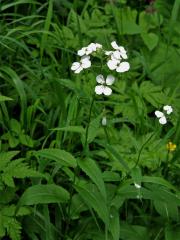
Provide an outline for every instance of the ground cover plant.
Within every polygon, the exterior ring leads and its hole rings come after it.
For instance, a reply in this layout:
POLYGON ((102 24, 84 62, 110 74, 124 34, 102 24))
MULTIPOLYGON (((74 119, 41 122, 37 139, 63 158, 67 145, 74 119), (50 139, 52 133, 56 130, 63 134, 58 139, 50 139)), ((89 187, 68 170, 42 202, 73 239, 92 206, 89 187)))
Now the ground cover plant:
POLYGON ((38 1, 32 0, 1 0, 0 5, 0 178, 0 239, 54 240, 58 239, 75 240, 180 240, 179 208, 180 204, 179 178, 180 174, 180 71, 179 65, 180 53, 180 0, 140 0, 136 1, 128 0, 87 0, 61 0, 38 1))

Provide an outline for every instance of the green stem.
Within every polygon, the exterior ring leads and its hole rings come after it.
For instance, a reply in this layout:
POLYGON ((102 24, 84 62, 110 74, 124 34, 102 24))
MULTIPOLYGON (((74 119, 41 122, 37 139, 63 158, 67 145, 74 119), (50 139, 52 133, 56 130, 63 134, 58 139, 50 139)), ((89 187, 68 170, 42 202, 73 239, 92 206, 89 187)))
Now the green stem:
POLYGON ((89 149, 88 148, 88 137, 89 129, 91 118, 92 111, 93 105, 95 98, 94 94, 91 102, 89 113, 88 120, 88 122, 86 127, 85 140, 84 149, 86 153, 87 153, 89 149))
POLYGON ((155 134, 154 132, 152 135, 151 133, 151 135, 143 145, 142 145, 140 150, 138 156, 137 160, 133 168, 136 168, 140 160, 140 158, 142 151, 147 143, 148 143, 155 134))

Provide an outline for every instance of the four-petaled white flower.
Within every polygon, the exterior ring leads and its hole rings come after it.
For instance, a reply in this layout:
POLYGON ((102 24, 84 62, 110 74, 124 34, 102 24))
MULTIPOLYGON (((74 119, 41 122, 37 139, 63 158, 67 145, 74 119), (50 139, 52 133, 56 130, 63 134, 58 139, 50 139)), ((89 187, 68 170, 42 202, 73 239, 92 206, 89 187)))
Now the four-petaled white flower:
POLYGON ((163 108, 164 112, 165 110, 168 115, 172 113, 173 111, 173 110, 172 106, 169 105, 165 105, 163 108))
POLYGON ((102 48, 102 45, 98 43, 91 43, 86 47, 81 48, 83 49, 78 50, 77 54, 80 56, 88 55, 96 51, 98 50, 96 49, 102 48))
POLYGON ((120 55, 123 59, 127 59, 128 58, 127 55, 126 51, 123 46, 118 46, 116 42, 117 41, 113 41, 112 43, 111 41, 111 46, 117 51, 118 51, 120 55))
POLYGON ((96 79, 97 83, 101 84, 99 86, 98 84, 95 88, 95 92, 98 96, 99 95, 103 94, 107 96, 111 95, 112 91, 113 90, 109 87, 107 86, 111 86, 114 83, 115 79, 112 75, 108 75, 106 79, 106 81, 103 76, 103 74, 102 76, 101 74, 97 76, 96 79))
POLYGON ((83 56, 80 61, 81 62, 74 62, 71 67, 71 71, 72 69, 75 73, 79 73, 84 69, 89 68, 91 65, 90 57, 88 56, 83 56))
POLYGON ((165 116, 163 112, 157 110, 156 112, 155 110, 155 114, 158 119, 159 119, 159 123, 163 125, 167 123, 166 117, 165 116))

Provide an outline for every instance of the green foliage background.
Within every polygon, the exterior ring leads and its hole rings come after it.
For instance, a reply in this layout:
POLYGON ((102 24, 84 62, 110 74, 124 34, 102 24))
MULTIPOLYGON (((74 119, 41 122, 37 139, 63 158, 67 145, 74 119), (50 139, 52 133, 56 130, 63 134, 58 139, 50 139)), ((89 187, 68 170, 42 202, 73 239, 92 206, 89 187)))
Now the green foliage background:
POLYGON ((16 240, 24 239, 41 240, 65 239, 70 240, 165 240, 180 240, 179 208, 180 204, 179 180, 180 174, 180 70, 179 64, 180 54, 180 0, 135 1, 129 0, 86 0, 52 0, 46 1, 24 0, 0 0, 0 176, 0 238, 16 240), (98 63, 92 68, 77 75, 70 71, 71 63, 77 60, 76 51, 92 42, 98 42, 106 48, 110 48, 110 43, 115 40, 127 49, 131 68, 128 73, 116 74, 116 83, 113 87, 113 94, 108 98, 94 96, 95 78, 99 71, 98 63), (162 127, 154 115, 154 111, 167 104, 172 105, 174 110, 166 125, 162 127), (174 152, 167 151, 166 145, 170 140, 178 146, 174 152), (101 121, 103 116, 107 116, 107 126, 102 126, 101 121), (140 184, 142 188, 135 188, 134 183, 140 184))

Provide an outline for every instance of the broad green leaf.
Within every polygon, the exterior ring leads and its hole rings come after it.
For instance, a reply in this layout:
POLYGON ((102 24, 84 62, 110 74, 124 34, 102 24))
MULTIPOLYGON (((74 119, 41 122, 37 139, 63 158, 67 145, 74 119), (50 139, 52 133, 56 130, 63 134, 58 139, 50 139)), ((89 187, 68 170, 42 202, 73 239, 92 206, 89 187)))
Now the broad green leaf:
POLYGON ((145 44, 148 48, 151 52, 157 45, 159 40, 158 35, 157 35, 154 33, 141 33, 141 36, 145 44))
POLYGON ((64 150, 53 148, 49 148, 47 149, 43 149, 33 153, 36 155, 50 160, 53 160, 60 164, 60 165, 72 167, 76 167, 77 163, 76 164, 76 159, 69 153, 64 150))
POLYGON ((102 195, 94 184, 90 184, 80 181, 76 184, 75 188, 89 208, 93 208, 98 215, 104 223, 108 226, 109 222, 109 211, 107 206, 102 195))
POLYGON ((124 240, 144 240, 144 239, 148 240, 150 239, 149 236, 148 229, 146 227, 138 225, 131 225, 126 223, 122 223, 121 225, 120 232, 120 237, 124 240))
POLYGON ((177 190, 174 186, 164 179, 160 177, 146 176, 142 176, 142 182, 152 183, 165 186, 166 187, 173 190, 177 191, 177 190))
POLYGON ((41 204, 58 203, 67 202, 69 199, 69 195, 68 191, 61 187, 54 184, 50 184, 44 185, 38 184, 40 185, 35 185, 28 188, 25 191, 21 197, 18 203, 18 208, 21 206, 33 205, 37 204, 41 204))
POLYGON ((99 190, 104 198, 105 202, 107 197, 106 195, 106 192, 105 185, 103 180, 102 173, 100 169, 94 160, 89 158, 85 158, 87 159, 80 159, 78 160, 78 164, 83 171, 87 174, 96 185, 99 190))
POLYGON ((179 216, 178 212, 178 208, 176 204, 172 203, 168 204, 166 202, 162 201, 155 200, 154 202, 154 206, 156 210, 160 215, 168 220, 172 219, 173 220, 178 222, 179 216))

